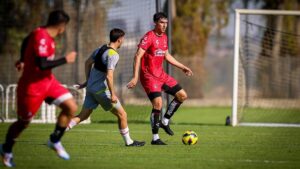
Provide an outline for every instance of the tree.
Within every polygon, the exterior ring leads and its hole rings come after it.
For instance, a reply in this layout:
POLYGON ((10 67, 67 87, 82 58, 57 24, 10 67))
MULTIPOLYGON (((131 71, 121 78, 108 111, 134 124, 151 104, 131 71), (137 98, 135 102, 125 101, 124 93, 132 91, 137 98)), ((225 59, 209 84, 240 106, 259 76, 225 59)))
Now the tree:
POLYGON ((176 77, 177 75, 181 83, 188 83, 185 85, 190 86, 186 88, 186 89, 190 97, 194 97, 196 98, 203 97, 202 89, 204 72, 203 65, 203 61, 205 55, 205 51, 210 33, 215 30, 220 35, 220 30, 228 24, 228 17, 229 15, 228 8, 230 1, 199 0, 176 0, 173 6, 173 11, 175 11, 175 16, 168 19, 172 19, 172 50, 173 54, 186 64, 190 66, 194 72, 194 76, 192 80, 188 80, 184 77, 180 76, 174 71, 176 77))
MULTIPOLYGON (((294 77, 299 77, 300 73, 299 65, 300 53, 300 48, 296 46, 300 46, 300 39, 299 37, 300 33, 299 28, 300 22, 300 18, 295 16, 285 16, 279 15, 275 17, 267 15, 265 16, 266 20, 266 27, 261 44, 262 48, 259 60, 272 59, 272 62, 264 62, 264 72, 257 77, 259 82, 261 82, 262 90, 261 96, 264 97, 291 98, 296 98, 300 97, 298 83, 294 77), (282 63, 284 61, 288 65, 290 70, 283 71, 282 63), (274 85, 274 81, 275 82, 282 85, 274 85), (271 35, 273 38, 269 39, 271 35)), ((300 0, 257 0, 256 3, 262 3, 262 9, 289 10, 300 10, 300 0)))

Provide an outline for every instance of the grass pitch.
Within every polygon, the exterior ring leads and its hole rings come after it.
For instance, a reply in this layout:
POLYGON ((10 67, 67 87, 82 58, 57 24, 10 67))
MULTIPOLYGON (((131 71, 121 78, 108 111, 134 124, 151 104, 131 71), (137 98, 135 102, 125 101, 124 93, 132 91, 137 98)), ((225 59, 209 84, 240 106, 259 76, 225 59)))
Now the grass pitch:
MULTIPOLYGON (((230 108, 181 108, 174 117, 171 127, 175 131, 175 136, 168 136, 160 129, 160 137, 169 145, 165 146, 154 146, 150 145, 151 137, 151 130, 148 121, 150 108, 146 107, 137 107, 129 106, 127 108, 131 137, 138 140, 145 140, 147 144, 143 147, 125 147, 122 139, 117 128, 113 115, 99 111, 93 113, 92 120, 93 124, 83 124, 78 126, 66 133, 62 141, 64 146, 71 156, 71 160, 67 161, 62 160, 57 157, 54 152, 46 147, 46 140, 54 128, 54 124, 32 124, 22 135, 18 140, 14 150, 14 155, 17 168, 32 169, 82 169, 93 169, 97 168, 106 169, 165 169, 169 168, 176 169, 196 168, 207 169, 251 168, 256 169, 266 169, 299 168, 300 164, 300 128, 279 128, 257 127, 232 127, 224 126, 226 116, 230 114, 230 108), (197 145, 189 146, 181 144, 181 136, 185 130, 193 130, 200 136, 197 145)), ((0 123, 0 139, 2 143, 9 124, 0 123)), ((1 163, 0 168, 4 168, 1 163)))

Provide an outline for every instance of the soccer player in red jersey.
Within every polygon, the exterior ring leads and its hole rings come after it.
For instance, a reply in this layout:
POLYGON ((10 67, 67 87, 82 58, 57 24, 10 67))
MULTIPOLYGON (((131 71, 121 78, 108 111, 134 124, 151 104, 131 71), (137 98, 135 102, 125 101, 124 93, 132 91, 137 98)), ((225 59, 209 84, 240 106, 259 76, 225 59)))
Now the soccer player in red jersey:
POLYGON ((188 76, 194 75, 191 69, 177 61, 174 57, 172 57, 168 51, 167 37, 165 33, 167 26, 168 21, 167 16, 163 13, 160 12, 155 14, 153 18, 155 25, 154 30, 147 32, 141 40, 138 46, 138 49, 135 55, 134 62, 133 77, 127 85, 128 88, 132 88, 136 86, 138 79, 139 69, 140 71, 140 81, 152 104, 151 121, 153 138, 151 144, 154 145, 167 145, 162 141, 160 139, 158 133, 160 127, 164 129, 166 133, 170 135, 174 135, 173 131, 169 128, 169 121, 181 104, 188 98, 186 93, 174 78, 167 74, 163 69, 163 61, 165 60, 176 67, 180 69, 188 76), (168 106, 167 111, 160 121, 159 118, 162 107, 162 97, 161 93, 163 89, 165 92, 174 96, 174 98, 168 106))
POLYGON ((54 76, 51 71, 52 68, 68 63, 74 63, 76 56, 76 52, 70 52, 64 57, 54 60, 55 48, 55 43, 54 38, 63 33, 65 30, 66 25, 69 21, 69 17, 63 10, 57 10, 50 13, 48 20, 47 25, 36 28, 33 32, 31 32, 22 45, 22 51, 25 52, 21 54, 21 61, 16 63, 16 67, 23 70, 21 78, 19 80, 17 90, 17 108, 18 120, 9 127, 4 144, 0 145, 0 153, 2 157, 3 164, 8 167, 14 167, 12 149, 15 141, 22 132, 23 130, 27 128, 30 122, 35 115, 43 101, 45 101, 50 104, 54 104, 60 107, 61 109, 55 128, 48 141, 48 147, 56 151, 58 156, 66 160, 70 158, 68 153, 65 150, 60 141, 69 122, 77 110, 77 105, 70 92, 59 83, 54 76))

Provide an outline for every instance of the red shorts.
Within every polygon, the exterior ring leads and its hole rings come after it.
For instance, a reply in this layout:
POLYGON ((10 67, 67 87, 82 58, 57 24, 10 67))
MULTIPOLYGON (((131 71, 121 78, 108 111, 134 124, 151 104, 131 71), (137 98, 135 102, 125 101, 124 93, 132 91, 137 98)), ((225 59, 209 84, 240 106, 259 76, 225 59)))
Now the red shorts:
POLYGON ((43 101, 45 101, 50 104, 51 103, 58 105, 68 99, 72 98, 72 96, 68 90, 64 87, 52 76, 51 78, 42 80, 42 81, 27 83, 23 81, 25 80, 20 79, 17 89, 17 111, 18 117, 24 120, 31 120, 37 112, 43 101))
POLYGON ((172 88, 178 84, 178 82, 172 77, 165 73, 161 74, 163 75, 159 77, 159 78, 152 75, 148 73, 142 73, 140 77, 141 83, 144 89, 148 95, 151 93, 158 92, 162 92, 162 90, 165 90, 169 88, 172 88))

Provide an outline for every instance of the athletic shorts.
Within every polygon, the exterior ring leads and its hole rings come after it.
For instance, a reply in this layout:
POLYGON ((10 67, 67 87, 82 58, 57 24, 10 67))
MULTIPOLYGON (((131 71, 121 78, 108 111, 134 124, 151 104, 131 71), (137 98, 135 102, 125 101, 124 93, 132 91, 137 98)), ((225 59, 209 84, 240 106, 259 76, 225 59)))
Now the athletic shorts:
POLYGON ((95 109, 100 104, 102 108, 106 111, 110 111, 114 108, 117 109, 121 107, 121 104, 119 100, 118 99, 117 103, 111 103, 111 95, 109 90, 107 88, 105 91, 99 92, 94 93, 92 92, 87 91, 86 94, 84 102, 83 107, 89 109, 95 109))
POLYGON ((178 91, 182 89, 182 88, 174 78, 165 73, 159 78, 153 76, 147 73, 143 73, 145 74, 141 74, 140 79, 141 79, 141 83, 150 100, 152 100, 157 97, 160 97, 162 91, 166 91, 165 92, 174 96, 178 91))
POLYGON ((24 83, 20 80, 18 84, 17 91, 17 106, 18 106, 17 110, 18 118, 22 119, 23 120, 30 120, 34 117, 41 105, 43 101, 45 101, 49 104, 52 104, 59 105, 66 100, 67 100, 73 97, 69 91, 64 87, 53 77, 54 78, 52 78, 34 83, 24 83))

